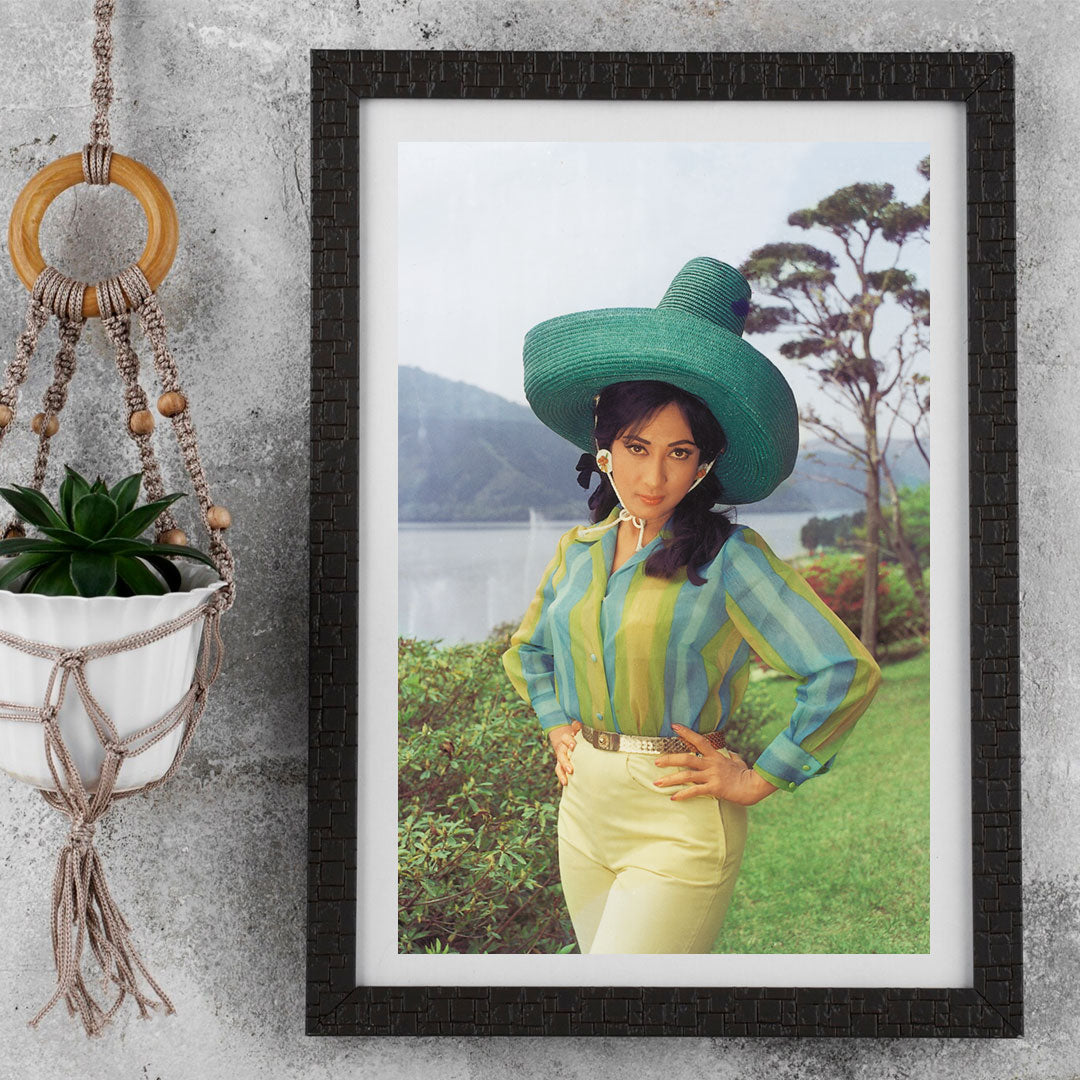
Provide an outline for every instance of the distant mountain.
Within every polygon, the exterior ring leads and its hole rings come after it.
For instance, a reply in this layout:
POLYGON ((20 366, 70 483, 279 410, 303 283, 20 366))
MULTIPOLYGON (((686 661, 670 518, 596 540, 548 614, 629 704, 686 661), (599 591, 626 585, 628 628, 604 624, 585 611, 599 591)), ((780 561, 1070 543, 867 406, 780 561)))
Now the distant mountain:
POLYGON ((581 452, 543 426, 528 408, 468 384, 449 380, 414 368, 399 368, 399 521, 528 521, 532 510, 554 519, 585 520, 587 516, 586 493, 577 485, 574 467, 581 452))
MULTIPOLYGON (((575 467, 580 451, 542 425, 528 408, 466 383, 446 379, 414 367, 399 367, 399 520, 406 522, 437 521, 528 521, 532 511, 554 520, 586 520, 588 495, 577 485, 575 467)), ((850 467, 851 459, 820 441, 805 449, 792 476, 755 508, 767 511, 844 512, 861 507, 861 497, 835 481, 860 485, 861 479, 850 467)), ((913 443, 898 444, 890 458, 898 484, 917 485, 928 481, 928 469, 913 443)))
POLYGON ((468 383, 447 379, 415 367, 403 366, 399 368, 399 419, 410 414, 415 423, 422 425, 434 413, 445 416, 450 415, 460 420, 499 421, 520 421, 527 418, 536 422, 530 409, 468 383))

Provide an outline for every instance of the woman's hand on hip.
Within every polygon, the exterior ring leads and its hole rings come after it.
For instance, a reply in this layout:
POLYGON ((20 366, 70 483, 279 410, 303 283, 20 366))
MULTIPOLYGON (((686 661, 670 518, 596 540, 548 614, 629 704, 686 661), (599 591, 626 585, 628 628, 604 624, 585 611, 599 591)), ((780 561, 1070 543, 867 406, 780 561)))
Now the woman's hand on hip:
POLYGON ((573 771, 571 756, 576 745, 575 740, 576 733, 581 730, 583 726, 580 721, 575 720, 570 724, 557 726, 548 730, 548 734, 556 759, 555 771, 561 785, 566 786, 573 771))
POLYGON ((779 789, 748 767, 739 754, 729 751, 730 756, 720 752, 702 736, 681 725, 671 725, 678 735, 698 750, 699 754, 682 753, 661 755, 654 760, 657 767, 681 766, 683 771, 666 775, 653 782, 658 787, 690 784, 691 786, 672 795, 672 801, 681 801, 701 795, 705 795, 743 805, 753 805, 779 789))

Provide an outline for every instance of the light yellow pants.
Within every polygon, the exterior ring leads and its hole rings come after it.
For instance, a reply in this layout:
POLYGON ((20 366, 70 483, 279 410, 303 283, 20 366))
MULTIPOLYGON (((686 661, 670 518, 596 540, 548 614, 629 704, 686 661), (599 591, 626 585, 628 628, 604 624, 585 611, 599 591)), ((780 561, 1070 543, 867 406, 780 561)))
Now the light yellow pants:
POLYGON ((681 771, 676 767, 656 768, 654 755, 597 750, 578 733, 572 757, 573 772, 561 796, 558 821, 559 856, 562 887, 581 953, 617 954, 656 953, 707 953, 713 950, 733 892, 746 837, 746 807, 703 795, 673 803, 669 796, 682 787, 653 787, 653 781, 666 773, 681 771))

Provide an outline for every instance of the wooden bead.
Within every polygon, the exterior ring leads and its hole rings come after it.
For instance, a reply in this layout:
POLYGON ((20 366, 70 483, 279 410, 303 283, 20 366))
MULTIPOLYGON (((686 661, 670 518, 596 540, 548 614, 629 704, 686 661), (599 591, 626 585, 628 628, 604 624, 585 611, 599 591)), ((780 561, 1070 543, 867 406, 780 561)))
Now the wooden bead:
POLYGON ((11 422, 14 415, 10 407, 6 405, 0 405, 0 428, 6 428, 11 422))
POLYGON ((182 412, 187 406, 187 402, 185 397, 182 393, 173 391, 164 393, 159 397, 157 404, 157 408, 160 414, 166 417, 172 417, 182 412))
MULTIPOLYGON (((56 434, 59 428, 59 419, 53 414, 49 419, 45 433, 46 437, 50 438, 56 434)), ((35 434, 40 434, 45 417, 45 413, 38 413, 32 418, 31 427, 35 434)))
POLYGON ((230 527, 231 523, 231 516, 226 507, 214 505, 210 507, 207 513, 207 520, 211 529, 226 529, 230 527))
POLYGON ((18 525, 10 525, 4 533, 3 539, 20 539, 25 538, 26 534, 24 529, 18 525))
POLYGON ((148 435, 152 433, 154 429, 155 423, 152 413, 148 410, 138 410, 131 415, 129 422, 130 430, 136 435, 148 435))
POLYGON ((157 538, 158 543, 177 546, 187 546, 189 540, 183 530, 176 528, 162 532, 157 538))

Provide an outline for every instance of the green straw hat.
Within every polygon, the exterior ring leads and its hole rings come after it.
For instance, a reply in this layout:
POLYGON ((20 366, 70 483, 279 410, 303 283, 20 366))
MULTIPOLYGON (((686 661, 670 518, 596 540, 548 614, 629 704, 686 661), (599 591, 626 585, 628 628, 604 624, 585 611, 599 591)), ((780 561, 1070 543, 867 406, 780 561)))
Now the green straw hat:
POLYGON ((742 504, 763 500, 793 471, 798 449, 798 414, 791 388, 775 365, 741 337, 750 299, 750 286, 736 269, 711 257, 694 258, 679 271, 657 308, 612 308, 573 313, 541 322, 526 334, 523 353, 525 394, 535 414, 548 427, 582 449, 593 453, 594 399, 603 388, 617 382, 651 380, 668 382, 700 398, 709 408, 726 434, 727 445, 713 466, 727 503, 742 504))

